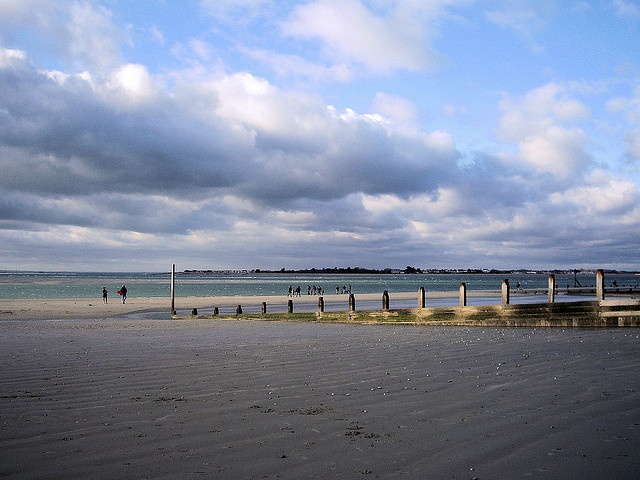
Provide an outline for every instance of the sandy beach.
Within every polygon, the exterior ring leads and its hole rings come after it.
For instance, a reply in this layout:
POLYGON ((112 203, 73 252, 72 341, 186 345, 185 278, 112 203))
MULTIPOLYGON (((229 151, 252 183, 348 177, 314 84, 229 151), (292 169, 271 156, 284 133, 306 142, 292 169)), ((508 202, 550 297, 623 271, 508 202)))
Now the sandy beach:
MULTIPOLYGON (((158 312, 158 318, 170 318, 171 297, 129 297, 124 305, 117 298, 111 299, 105 305, 100 298, 88 299, 0 299, 0 323, 4 320, 37 320, 109 318, 147 312, 158 312)), ((194 308, 211 315, 214 307, 233 309, 238 305, 257 308, 265 301, 272 308, 280 307, 282 311, 286 311, 287 302, 290 298, 283 294, 278 296, 253 296, 179 297, 175 299, 175 309, 188 314, 194 308)), ((296 305, 317 306, 318 296, 303 295, 292 299, 296 305)), ((326 303, 341 303, 345 312, 348 308, 348 295, 324 295, 326 303)), ((358 294, 358 301, 381 301, 381 294, 358 294)), ((417 293, 409 292, 394 294, 394 300, 415 299, 417 304, 417 293)))
MULTIPOLYGON (((107 304, 103 303, 101 298, 89 299, 68 298, 46 299, 0 299, 0 323, 4 320, 36 320, 109 318, 147 312, 158 312, 158 318, 168 318, 170 314, 171 301, 170 297, 129 297, 124 305, 118 298, 110 298, 107 304)), ((306 295, 291 298, 285 295, 272 296, 243 296, 175 297, 175 309, 184 315, 188 315, 194 307, 203 314, 212 315, 214 306, 226 309, 226 313, 233 313, 236 306, 240 305, 258 310, 262 302, 267 302, 268 311, 286 312, 287 301, 292 299, 296 308, 305 306, 309 312, 317 310, 318 296, 306 295)), ((418 292, 396 292, 391 294, 391 309, 398 302, 410 302, 411 307, 418 307, 418 292)), ((382 294, 356 294, 357 306, 369 301, 370 309, 381 309, 382 294)), ((323 296, 326 305, 339 305, 342 311, 348 311, 348 295, 340 294, 330 294, 323 296)), ((458 292, 426 292, 427 301, 445 298, 453 299, 451 304, 456 304, 458 292)), ((472 297, 496 297, 496 291, 474 291, 472 297)), ((498 298, 488 303, 500 303, 498 298)))
POLYGON ((212 319, 171 320, 122 316, 124 309, 135 311, 157 307, 132 300, 126 304, 92 305, 53 302, 65 311, 54 320, 38 320, 35 310, 0 321, 0 476, 7 478, 182 478, 251 479, 274 478, 410 478, 491 479, 502 478, 579 479, 635 478, 640 468, 640 333, 637 329, 595 330, 455 328, 272 322, 212 319))

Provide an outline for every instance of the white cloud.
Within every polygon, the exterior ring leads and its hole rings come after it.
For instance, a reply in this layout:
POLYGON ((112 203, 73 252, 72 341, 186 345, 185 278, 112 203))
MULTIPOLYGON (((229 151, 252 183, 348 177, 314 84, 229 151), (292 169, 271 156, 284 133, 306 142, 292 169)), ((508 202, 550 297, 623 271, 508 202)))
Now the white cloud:
POLYGON ((14 49, 5 49, 0 46, 0 68, 8 68, 18 63, 21 63, 27 60, 27 56, 25 51, 14 49))
POLYGON ((399 69, 418 71, 434 69, 439 63, 438 56, 430 49, 429 42, 433 26, 424 19, 425 13, 433 14, 432 7, 427 8, 411 2, 411 9, 403 5, 382 15, 377 15, 358 0, 317 0, 297 7, 289 19, 282 23, 282 30, 286 35, 309 40, 319 40, 323 48, 323 54, 334 63, 343 63, 361 65, 371 72, 382 74, 399 69))
POLYGON ((161 30, 156 26, 155 25, 150 27, 148 31, 151 37, 156 43, 160 45, 164 45, 166 41, 165 37, 161 30))
POLYGON ((103 6, 97 5, 92 1, 59 2, 50 0, 34 1, 30 0, 18 1, 0 1, 0 25, 10 31, 19 28, 30 33, 34 38, 41 39, 49 53, 61 57, 66 65, 75 70, 90 70, 94 76, 100 74, 109 74, 112 69, 121 63, 121 46, 131 42, 125 31, 113 22, 112 12, 103 6))
POLYGON ((29 23, 44 12, 50 9, 56 0, 0 0, 0 17, 3 23, 8 23, 13 25, 29 23))
POLYGON ((88 3, 75 3, 70 4, 68 12, 68 20, 59 32, 61 43, 65 46, 70 57, 81 68, 92 68, 102 72, 109 71, 121 61, 120 46, 128 41, 127 36, 112 21, 112 13, 101 5, 95 8, 88 3))
POLYGON ((201 0, 202 7, 212 15, 219 19, 230 20, 246 19, 249 17, 258 16, 263 8, 269 6, 274 0, 201 0))
POLYGON ((157 89, 145 66, 137 64, 127 64, 119 68, 114 74, 108 85, 111 89, 120 90, 126 94, 127 100, 141 100, 149 98, 156 93, 157 89))
MULTIPOLYGON (((587 182, 583 185, 574 187, 562 192, 551 195, 550 200, 559 206, 565 206, 570 205, 580 210, 584 215, 597 216, 607 215, 609 216, 626 215, 630 212, 640 212, 640 190, 634 182, 613 177, 609 173, 602 171, 596 171, 587 178, 587 182)), ((636 218, 635 223, 640 223, 640 216, 636 218)))
POLYGON ((552 0, 509 0, 505 1, 498 1, 497 8, 486 12, 487 18, 492 22, 502 27, 512 29, 524 38, 527 42, 532 51, 539 53, 544 50, 544 46, 538 43, 535 39, 536 34, 546 27, 550 19, 555 12, 555 6, 552 0))
POLYGON ((635 87, 632 97, 618 97, 610 99, 607 103, 608 110, 613 113, 623 113, 627 122, 633 125, 640 125, 640 86, 635 87))
POLYGON ((248 56, 259 61, 270 68, 279 76, 283 77, 300 76, 305 77, 315 82, 328 81, 342 83, 346 83, 352 80, 354 76, 353 69, 344 63, 325 66, 314 62, 309 61, 297 55, 289 54, 284 54, 262 49, 254 49, 242 48, 241 50, 248 56))
POLYGON ((623 0, 613 0, 612 4, 617 14, 622 17, 627 18, 640 19, 640 6, 636 2, 623 0))
POLYGON ((516 158, 540 173, 549 173, 565 180, 575 174, 592 161, 587 149, 589 142, 583 130, 576 126, 565 125, 574 122, 579 122, 589 119, 590 111, 585 105, 569 96, 565 88, 554 82, 528 92, 522 98, 507 98, 500 103, 503 114, 498 131, 499 139, 516 143, 520 150, 520 155, 516 158))
POLYGON ((395 123, 402 125, 413 125, 417 118, 417 113, 415 104, 407 100, 400 97, 382 92, 378 92, 374 99, 374 110, 395 123))

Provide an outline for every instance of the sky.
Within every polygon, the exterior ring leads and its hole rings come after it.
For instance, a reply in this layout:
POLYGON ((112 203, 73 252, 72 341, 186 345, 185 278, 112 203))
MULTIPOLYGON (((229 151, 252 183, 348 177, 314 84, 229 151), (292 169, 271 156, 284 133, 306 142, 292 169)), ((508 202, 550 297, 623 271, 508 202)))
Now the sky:
POLYGON ((0 270, 161 271, 190 269, 403 268, 408 265, 419 268, 640 269, 640 1, 632 0, 76 0, 0 0, 0 270))

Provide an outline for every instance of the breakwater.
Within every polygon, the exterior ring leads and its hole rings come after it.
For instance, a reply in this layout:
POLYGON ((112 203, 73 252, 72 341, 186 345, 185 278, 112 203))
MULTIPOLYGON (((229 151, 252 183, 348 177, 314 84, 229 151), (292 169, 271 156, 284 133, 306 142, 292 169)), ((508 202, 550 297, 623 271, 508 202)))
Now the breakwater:
MULTIPOLYGON (((371 323, 477 326, 513 326, 542 327, 547 326, 570 327, 625 327, 640 326, 640 301, 632 295, 620 296, 614 299, 606 299, 606 290, 603 270, 596 271, 595 300, 579 300, 556 302, 557 288, 553 274, 548 276, 547 302, 512 304, 511 299, 511 287, 507 278, 502 281, 499 304, 481 305, 467 305, 468 294, 465 283, 460 283, 459 296, 459 306, 449 307, 428 307, 425 287, 420 287, 417 294, 417 306, 413 308, 390 309, 391 296, 385 290, 380 299, 381 309, 358 310, 356 295, 348 294, 347 311, 326 312, 324 296, 317 297, 317 312, 296 312, 294 298, 288 299, 286 313, 269 313, 269 305, 264 301, 259 305, 260 311, 256 313, 248 313, 247 305, 238 304, 233 312, 221 314, 219 307, 213 307, 212 314, 206 315, 193 308, 189 317, 223 317, 227 316, 269 320, 277 319, 282 320, 371 323)), ((172 298, 171 312, 174 320, 186 316, 177 314, 172 298)))

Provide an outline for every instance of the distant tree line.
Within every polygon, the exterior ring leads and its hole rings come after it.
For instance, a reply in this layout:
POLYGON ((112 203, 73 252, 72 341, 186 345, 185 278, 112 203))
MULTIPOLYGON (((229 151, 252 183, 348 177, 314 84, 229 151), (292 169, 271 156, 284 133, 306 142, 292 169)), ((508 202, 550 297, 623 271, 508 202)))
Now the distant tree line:
MULTIPOLYGON (((403 269, 386 268, 382 269, 376 269, 357 267, 342 267, 320 268, 298 269, 287 269, 283 267, 279 270, 260 269, 214 270, 209 269, 195 270, 184 270, 183 274, 198 274, 202 275, 211 274, 234 274, 265 273, 274 274, 278 273, 289 274, 369 274, 371 275, 380 274, 464 274, 468 275, 473 274, 576 274, 593 274, 596 270, 582 269, 578 270, 574 269, 533 270, 529 269, 477 269, 473 268, 465 269, 424 269, 408 265, 403 269)), ((638 272, 633 272, 613 270, 605 270, 606 273, 634 274, 638 272)))

